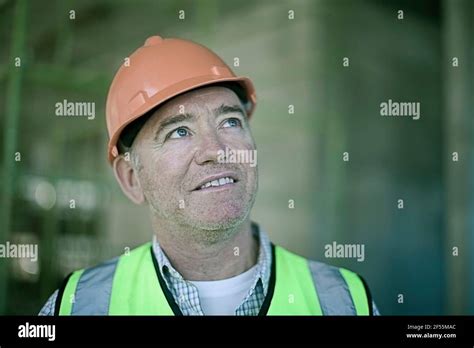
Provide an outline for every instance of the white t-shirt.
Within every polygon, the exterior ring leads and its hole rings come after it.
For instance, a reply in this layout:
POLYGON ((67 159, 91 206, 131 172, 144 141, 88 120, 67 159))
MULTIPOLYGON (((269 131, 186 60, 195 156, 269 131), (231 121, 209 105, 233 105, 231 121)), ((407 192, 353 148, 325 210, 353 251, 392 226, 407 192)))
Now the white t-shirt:
POLYGON ((201 306, 205 315, 235 315, 235 311, 248 294, 253 282, 257 266, 256 265, 243 273, 231 278, 214 281, 189 281, 197 287, 201 306))

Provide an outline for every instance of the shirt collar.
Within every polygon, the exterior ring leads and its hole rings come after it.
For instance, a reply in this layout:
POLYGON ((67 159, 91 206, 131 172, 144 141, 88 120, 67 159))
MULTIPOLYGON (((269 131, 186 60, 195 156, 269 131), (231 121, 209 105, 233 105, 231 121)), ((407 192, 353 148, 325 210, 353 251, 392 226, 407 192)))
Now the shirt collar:
MULTIPOLYGON (((271 244, 268 235, 256 224, 252 222, 252 228, 254 235, 258 237, 259 241, 259 252, 256 266, 255 279, 255 283, 260 280, 262 282, 264 293, 266 296, 270 276, 272 259, 272 255, 271 244)), ((176 281, 185 281, 181 274, 172 266, 170 261, 161 248, 156 235, 153 235, 153 251, 157 260, 162 277, 166 280, 168 286, 170 286, 169 282, 172 281, 171 277, 176 281)))

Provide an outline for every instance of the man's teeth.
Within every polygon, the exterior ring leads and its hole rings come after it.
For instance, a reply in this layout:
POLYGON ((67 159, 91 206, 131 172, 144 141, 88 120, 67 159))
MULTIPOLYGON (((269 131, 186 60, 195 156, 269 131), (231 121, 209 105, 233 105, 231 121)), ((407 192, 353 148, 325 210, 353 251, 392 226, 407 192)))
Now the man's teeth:
POLYGON ((218 179, 208 182, 200 187, 202 189, 213 186, 218 187, 216 186, 221 186, 230 183, 234 183, 234 179, 233 179, 229 177, 226 177, 218 179))

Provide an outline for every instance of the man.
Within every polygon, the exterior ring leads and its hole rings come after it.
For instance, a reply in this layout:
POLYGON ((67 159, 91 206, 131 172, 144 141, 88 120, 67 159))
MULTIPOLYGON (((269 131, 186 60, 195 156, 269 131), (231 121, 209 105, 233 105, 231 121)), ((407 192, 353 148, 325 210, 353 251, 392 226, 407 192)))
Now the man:
POLYGON ((114 314, 179 315, 364 315, 378 314, 366 285, 356 273, 317 262, 307 260, 271 243, 265 232, 249 219, 258 187, 257 166, 249 161, 229 158, 232 151, 251 155, 257 150, 249 126, 249 120, 255 108, 256 98, 253 84, 248 78, 235 76, 229 67, 211 50, 190 41, 153 36, 147 39, 144 46, 135 51, 118 71, 111 85, 107 100, 106 115, 109 134, 109 159, 118 183, 127 197, 134 203, 149 206, 154 235, 154 241, 98 266, 72 273, 61 288, 52 295, 40 314, 53 315, 110 315, 114 314))

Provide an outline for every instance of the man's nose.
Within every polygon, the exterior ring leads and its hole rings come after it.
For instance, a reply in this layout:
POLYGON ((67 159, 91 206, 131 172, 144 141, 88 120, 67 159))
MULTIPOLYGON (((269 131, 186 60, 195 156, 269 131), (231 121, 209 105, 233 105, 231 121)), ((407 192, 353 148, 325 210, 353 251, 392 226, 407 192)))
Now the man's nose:
POLYGON ((198 143, 198 148, 195 157, 196 163, 201 165, 207 162, 218 162, 219 155, 221 151, 225 151, 225 147, 222 141, 216 131, 210 131, 212 132, 207 132, 201 136, 198 143))

